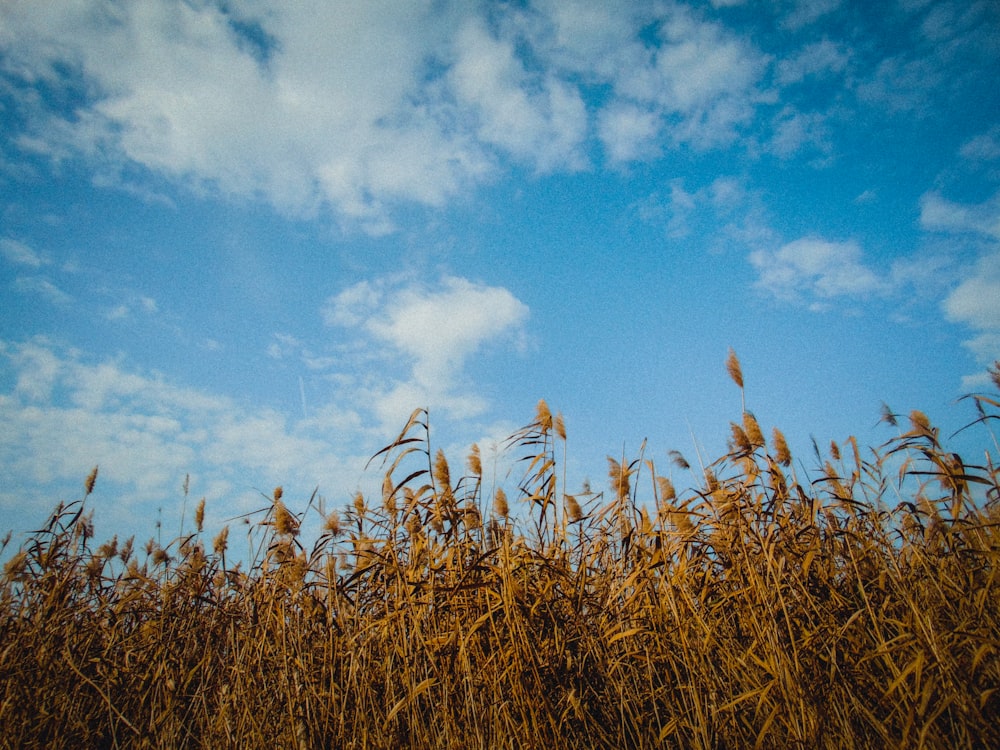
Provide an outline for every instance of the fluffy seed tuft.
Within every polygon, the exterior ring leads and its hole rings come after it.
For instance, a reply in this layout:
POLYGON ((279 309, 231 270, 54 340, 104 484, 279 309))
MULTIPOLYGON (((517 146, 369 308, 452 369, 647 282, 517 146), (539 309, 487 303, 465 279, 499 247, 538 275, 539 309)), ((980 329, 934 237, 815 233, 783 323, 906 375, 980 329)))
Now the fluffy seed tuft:
POLYGON ((98 466, 94 466, 85 481, 85 485, 86 495, 89 496, 93 491, 96 480, 98 473, 98 466))
POLYGON ((726 368, 729 375, 733 381, 740 389, 744 389, 744 382, 740 362, 734 350, 730 347, 726 363, 726 368))
POLYGON ((509 516, 509 507, 506 494, 502 488, 498 488, 496 491, 494 501, 494 510, 498 516, 506 520, 509 516))

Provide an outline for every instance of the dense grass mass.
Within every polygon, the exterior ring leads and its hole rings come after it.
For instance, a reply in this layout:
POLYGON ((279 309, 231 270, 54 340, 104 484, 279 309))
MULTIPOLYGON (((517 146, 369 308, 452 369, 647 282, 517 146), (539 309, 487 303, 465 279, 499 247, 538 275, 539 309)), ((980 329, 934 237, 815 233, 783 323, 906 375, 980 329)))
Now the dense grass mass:
MULTIPOLYGON (((298 533, 304 514, 320 512, 314 501, 296 514, 278 490, 249 531, 261 552, 239 566, 227 559, 228 529, 211 539, 202 534, 203 504, 196 513, 197 531, 166 546, 95 542, 87 504, 96 476, 88 477, 84 499, 62 506, 6 565, 0 585, 0 721, 4 746, 13 748, 142 747, 365 748, 838 748, 1000 748, 1000 598, 998 592, 1000 493, 991 426, 1000 409, 996 397, 971 396, 986 458, 970 463, 943 448, 938 432, 918 411, 904 425, 886 413, 896 435, 883 446, 862 451, 853 439, 831 447, 810 481, 799 477, 780 431, 766 437, 749 411, 733 424, 730 451, 703 470, 692 470, 678 453, 671 468, 695 479, 680 493, 650 459, 610 460, 610 491, 569 496, 564 489, 565 428, 542 401, 533 421, 509 439, 524 472, 517 488, 487 488, 476 448, 457 482, 444 454, 432 450, 425 411, 416 411, 397 438, 374 458, 385 478, 381 498, 358 497, 343 512, 327 515, 322 535, 307 544, 298 533)), ((742 387, 738 360, 730 357, 730 375, 742 387)))

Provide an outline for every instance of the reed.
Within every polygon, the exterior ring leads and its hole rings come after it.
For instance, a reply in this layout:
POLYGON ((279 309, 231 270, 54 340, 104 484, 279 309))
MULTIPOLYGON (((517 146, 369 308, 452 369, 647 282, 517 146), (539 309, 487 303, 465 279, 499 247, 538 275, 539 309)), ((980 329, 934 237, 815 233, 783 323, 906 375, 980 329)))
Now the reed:
MULTIPOLYGON (((609 492, 567 495, 555 444, 567 441, 564 420, 541 401, 534 418, 507 443, 525 469, 517 488, 496 488, 483 498, 480 451, 472 449, 462 478, 431 444, 427 413, 420 409, 370 464, 383 475, 380 503, 358 495, 340 511, 324 516, 318 538, 306 542, 300 533, 304 514, 320 511, 314 494, 299 512, 279 487, 250 528, 252 560, 227 559, 229 528, 205 539, 203 500, 195 511, 196 532, 137 552, 132 540, 95 543, 89 508, 98 470, 86 478, 82 499, 60 506, 4 566, 0 587, 0 744, 12 748, 338 747, 343 748, 732 748, 979 748, 1000 746, 1000 489, 990 426, 1000 415, 1000 399, 975 394, 975 428, 986 434, 984 461, 970 462, 944 448, 937 428, 919 411, 885 444, 863 452, 853 439, 834 445, 808 481, 795 473, 785 437, 774 428, 769 447, 757 418, 743 407, 728 450, 682 490, 645 455, 609 459, 609 492)), ((743 370, 732 351, 725 367, 743 395, 743 370)), ((670 454, 675 468, 691 470, 681 454, 670 454)))

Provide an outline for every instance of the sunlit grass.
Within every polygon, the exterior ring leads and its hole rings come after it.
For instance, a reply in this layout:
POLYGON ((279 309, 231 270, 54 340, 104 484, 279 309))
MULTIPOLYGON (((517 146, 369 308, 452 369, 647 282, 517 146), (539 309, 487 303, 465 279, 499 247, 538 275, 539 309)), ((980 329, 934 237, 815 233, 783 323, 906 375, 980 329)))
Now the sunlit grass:
MULTIPOLYGON (((568 496, 564 486, 566 426, 542 401, 533 420, 508 441, 522 471, 517 486, 486 489, 478 449, 467 456, 461 478, 443 453, 432 449, 425 411, 416 410, 402 431, 371 463, 384 477, 381 498, 357 496, 341 511, 327 515, 318 538, 306 542, 298 534, 305 514, 319 512, 317 502, 302 500, 300 513, 279 488, 250 529, 254 559, 237 564, 227 558, 231 531, 204 534, 204 504, 195 510, 196 532, 166 545, 95 541, 88 505, 97 475, 87 477, 83 499, 61 506, 6 564, 0 587, 0 724, 4 747, 163 747, 690 748, 999 747, 1000 735, 1000 598, 997 593, 1000 505, 991 422, 1000 415, 996 397, 971 398, 987 458, 971 464, 947 450, 926 417, 914 411, 888 443, 865 451, 853 439, 832 447, 811 481, 798 477, 780 431, 767 436, 749 411, 732 424, 730 450, 701 472, 674 453, 672 470, 692 479, 683 491, 647 457, 609 459, 608 491, 568 496)), ((734 355, 725 365, 739 388, 744 376, 734 355)))

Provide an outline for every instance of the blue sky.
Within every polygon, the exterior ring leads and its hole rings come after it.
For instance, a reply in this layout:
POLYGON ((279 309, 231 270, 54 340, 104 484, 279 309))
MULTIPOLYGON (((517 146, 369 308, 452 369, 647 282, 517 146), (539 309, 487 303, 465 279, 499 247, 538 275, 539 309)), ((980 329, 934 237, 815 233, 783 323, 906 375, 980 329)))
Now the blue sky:
MULTIPOLYGON (((996 2, 792 0, 681 2, 270 2, 266 0, 57 0, 41 3, 11 1, 0 4, 0 526, 20 532, 38 525, 57 501, 77 498, 90 467, 99 464, 97 532, 149 535, 158 518, 168 539, 179 526, 185 475, 193 502, 206 495, 210 526, 262 505, 260 494, 281 484, 292 509, 301 509, 315 486, 332 508, 379 484, 363 463, 398 432, 412 408, 430 408, 433 441, 459 463, 475 441, 502 482, 510 464, 492 447, 531 418, 540 397, 564 414, 569 434, 568 490, 606 486, 606 455, 634 457, 641 446, 665 473, 670 449, 717 458, 742 407, 723 365, 730 346, 742 359, 748 406, 766 429, 781 427, 806 472, 817 464, 809 446, 857 435, 863 445, 879 444, 893 433, 877 423, 883 401, 899 413, 921 408, 949 434, 975 416, 957 397, 988 386, 984 371, 1000 354, 1000 15, 996 2)), ((951 444, 981 455, 982 437, 962 433, 951 444)))

